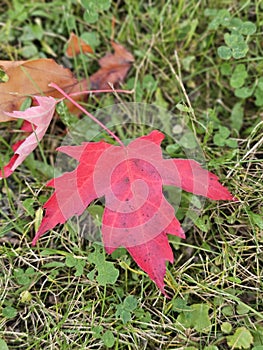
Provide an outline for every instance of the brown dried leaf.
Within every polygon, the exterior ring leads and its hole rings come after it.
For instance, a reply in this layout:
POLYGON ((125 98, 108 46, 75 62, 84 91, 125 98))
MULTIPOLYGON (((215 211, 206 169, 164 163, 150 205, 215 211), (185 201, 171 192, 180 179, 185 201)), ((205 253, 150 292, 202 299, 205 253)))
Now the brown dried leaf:
POLYGON ((75 57, 79 54, 82 53, 93 53, 91 46, 90 46, 84 41, 76 35, 73 32, 72 34, 71 32, 70 37, 67 43, 66 55, 70 58, 75 57))
POLYGON ((101 67, 97 72, 90 76, 91 89, 96 90, 105 89, 109 88, 109 84, 113 85, 117 83, 122 82, 127 74, 134 59, 133 55, 123 47, 123 46, 112 41, 111 44, 114 50, 114 54, 107 54, 98 61, 101 67))
MULTIPOLYGON (((52 59, 35 59, 37 60, 25 61, 17 61, 13 62, 7 61, 0 61, 0 66, 9 77, 9 81, 0 84, 0 122, 8 121, 13 119, 4 114, 4 112, 12 112, 16 110, 19 110, 21 105, 27 96, 40 95, 52 96, 56 98, 62 97, 62 95, 56 90, 47 85, 52 82, 55 83, 68 93, 80 91, 86 87, 81 85, 86 85, 86 81, 79 83, 71 71, 58 64, 52 59)), ((74 113, 74 109, 73 105, 69 105, 69 109, 74 113)), ((75 99, 81 99, 79 97, 75 99)))

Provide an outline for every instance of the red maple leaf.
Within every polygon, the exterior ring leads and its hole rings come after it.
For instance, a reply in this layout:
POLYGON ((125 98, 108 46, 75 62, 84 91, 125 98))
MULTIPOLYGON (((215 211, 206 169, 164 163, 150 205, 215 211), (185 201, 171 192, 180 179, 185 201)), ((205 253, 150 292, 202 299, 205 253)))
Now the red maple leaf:
POLYGON ((167 238, 167 233, 184 238, 184 233, 174 214, 174 209, 163 196, 162 185, 174 185, 184 190, 216 200, 234 200, 233 196, 218 182, 218 178, 213 174, 202 168, 200 164, 193 160, 181 159, 163 159, 160 145, 165 136, 156 130, 147 135, 136 139, 127 146, 114 146, 103 141, 83 143, 79 146, 62 146, 58 150, 78 160, 79 164, 74 171, 66 173, 48 183, 48 186, 54 187, 55 191, 44 206, 46 210, 43 220, 33 241, 34 246, 42 234, 75 215, 80 215, 93 200, 105 196, 105 208, 102 223, 102 234, 106 252, 111 253, 119 246, 125 247, 139 266, 145 271, 165 295, 164 284, 164 277, 166 270, 165 261, 173 262, 173 254, 167 238))

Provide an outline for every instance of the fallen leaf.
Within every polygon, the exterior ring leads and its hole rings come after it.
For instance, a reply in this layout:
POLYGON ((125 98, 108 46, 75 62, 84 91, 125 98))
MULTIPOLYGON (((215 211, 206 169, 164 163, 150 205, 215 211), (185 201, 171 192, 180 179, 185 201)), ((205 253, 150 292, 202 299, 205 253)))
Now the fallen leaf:
POLYGON ((14 68, 21 65, 25 63, 26 61, 23 60, 19 61, 14 61, 0 60, 0 68, 4 70, 5 71, 6 71, 11 68, 14 68))
POLYGON ((76 159, 79 163, 76 169, 50 181, 47 185, 55 188, 55 191, 45 204, 45 216, 31 244, 35 245, 40 236, 60 223, 64 222, 74 215, 80 215, 93 200, 105 196, 105 208, 102 221, 102 234, 106 252, 111 253, 120 246, 125 247, 137 263, 149 276, 165 295, 164 278, 166 269, 165 261, 173 262, 173 254, 167 238, 167 233, 184 238, 184 233, 174 214, 174 209, 163 196, 162 185, 173 185, 194 193, 216 200, 234 200, 233 196, 218 182, 218 178, 213 174, 202 168, 200 164, 193 160, 181 159, 163 159, 160 145, 165 136, 160 132, 156 130, 147 135, 136 139, 127 146, 114 146, 103 141, 83 143, 79 146, 62 146, 58 150, 76 159))
MULTIPOLYGON (((47 85, 52 82, 57 84, 68 93, 78 92, 86 89, 86 81, 85 80, 79 83, 70 70, 59 65, 52 59, 36 59, 38 60, 26 61, 17 61, 13 62, 7 61, 0 61, 0 67, 2 67, 9 78, 7 82, 0 83, 0 122, 3 122, 14 119, 12 117, 5 114, 5 112, 19 111, 21 105, 27 96, 42 95, 46 95, 58 98, 63 96, 56 90, 47 85)), ((76 111, 75 107, 71 104, 67 105, 71 111, 76 111)), ((74 99, 82 99, 79 95, 78 97, 74 97, 74 99)))
POLYGON ((7 165, 3 167, 1 179, 10 176, 14 171, 24 160, 37 146, 45 134, 48 127, 53 116, 55 112, 56 100, 52 97, 46 97, 36 96, 35 98, 38 105, 30 108, 24 111, 16 111, 12 113, 7 113, 7 115, 13 119, 25 119, 21 130, 25 132, 32 132, 25 140, 20 141, 13 145, 14 154, 7 165))
MULTIPOLYGON (((70 70, 58 64, 52 59, 40 59, 25 61, 0 61, 0 68, 8 77, 7 81, 0 83, 0 122, 5 122, 13 119, 4 113, 11 112, 19 110, 26 97, 30 96, 43 95, 50 96, 61 99, 62 95, 55 89, 48 86, 52 82, 56 84, 68 94, 79 92, 85 90, 91 86, 91 90, 96 90, 109 89, 109 83, 113 85, 123 81, 134 59, 132 55, 122 45, 112 42, 112 46, 114 50, 114 54, 108 54, 99 60, 101 68, 88 79, 84 79, 79 81, 75 78, 70 70)), ((67 101, 67 106, 71 112, 79 114, 79 110, 71 103, 67 101)), ((80 44, 84 51, 90 52, 91 49, 85 42, 86 48, 81 40, 80 44)), ((73 33, 70 41, 75 42, 79 40, 73 33)), ((76 95, 73 100, 83 100, 84 96, 76 95)))
POLYGON ((116 43, 112 41, 111 44, 114 50, 114 54, 107 54, 99 60, 100 68, 97 72, 90 76, 90 82, 92 90, 98 90, 105 89, 109 88, 109 84, 113 85, 117 83, 122 82, 126 76, 131 66, 132 62, 134 62, 134 58, 132 54, 121 45, 116 43))
POLYGON ((75 57, 81 53, 93 53, 91 46, 90 46, 83 40, 73 33, 72 34, 71 32, 70 37, 66 45, 67 46, 66 51, 66 53, 67 57, 71 58, 75 57))

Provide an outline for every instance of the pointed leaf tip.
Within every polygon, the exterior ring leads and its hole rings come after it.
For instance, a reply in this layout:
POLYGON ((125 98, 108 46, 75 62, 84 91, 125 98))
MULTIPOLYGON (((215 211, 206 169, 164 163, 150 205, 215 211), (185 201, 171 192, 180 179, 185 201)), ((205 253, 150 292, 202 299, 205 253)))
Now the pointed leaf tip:
POLYGON ((153 130, 151 133, 145 136, 141 137, 141 139, 145 139, 150 141, 158 145, 160 145, 163 140, 165 137, 165 135, 161 132, 157 130, 153 130))

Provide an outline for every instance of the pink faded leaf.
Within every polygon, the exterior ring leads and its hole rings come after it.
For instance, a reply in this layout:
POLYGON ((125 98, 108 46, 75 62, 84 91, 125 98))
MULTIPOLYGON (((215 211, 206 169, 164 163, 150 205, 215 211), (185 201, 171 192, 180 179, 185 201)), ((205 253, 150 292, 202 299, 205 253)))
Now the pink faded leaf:
POLYGON ((11 175, 14 171, 25 159, 37 146, 42 139, 45 134, 54 114, 56 105, 56 101, 53 97, 49 97, 35 96, 35 99, 38 104, 39 105, 31 107, 24 111, 15 111, 11 113, 6 113, 7 116, 14 118, 21 119, 25 119, 21 130, 25 132, 32 132, 25 140, 19 141, 13 145, 14 154, 7 165, 3 167, 2 176, 0 176, 0 179, 5 178, 11 175))

